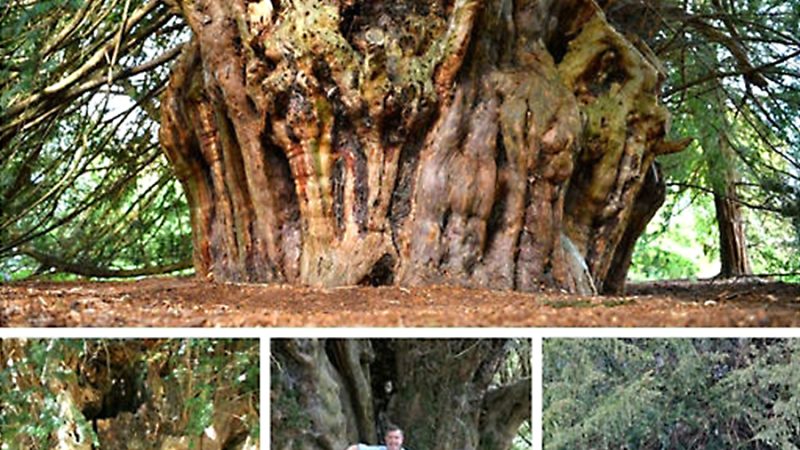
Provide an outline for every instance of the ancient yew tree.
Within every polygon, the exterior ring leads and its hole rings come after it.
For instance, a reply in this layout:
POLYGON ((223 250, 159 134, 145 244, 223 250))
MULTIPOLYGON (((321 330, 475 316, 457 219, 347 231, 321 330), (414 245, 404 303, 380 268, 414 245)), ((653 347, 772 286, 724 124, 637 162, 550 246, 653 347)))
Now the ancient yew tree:
POLYGON ((200 0, 174 3, 194 35, 176 63, 161 106, 161 142, 189 198, 197 274, 218 280, 281 282, 329 286, 361 283, 414 285, 438 283, 532 291, 551 287, 583 293, 620 289, 636 239, 664 197, 655 156, 682 149, 686 144, 667 141, 668 114, 657 98, 664 75, 653 53, 639 39, 625 37, 606 21, 602 1, 323 1, 239 1, 200 0))
POLYGON ((797 272, 798 195, 799 12, 784 0, 745 2, 655 0, 416 2, 332 2, 130 0, 124 2, 12 0, 0 12, 0 278, 7 281, 37 276, 131 277, 195 267, 202 278, 324 285, 445 283, 522 290, 617 291, 622 288, 635 241, 635 277, 682 277, 696 275, 703 264, 677 255, 672 236, 687 238, 710 259, 721 259, 723 275, 797 272), (689 201, 691 211, 716 209, 717 231, 704 223, 696 238, 673 220, 689 201), (638 239, 666 190, 669 200, 644 239, 638 239), (683 136, 695 138, 686 152, 656 158, 681 148, 683 136), (674 116, 671 135, 661 101, 674 116))
MULTIPOLYGON (((520 340, 488 339, 484 340, 466 339, 293 339, 272 341, 271 398, 271 449, 341 450, 357 442, 377 444, 390 423, 400 426, 404 431, 407 448, 449 450, 509 450, 521 427, 531 416, 530 341, 520 340)), ((530 440, 529 431, 520 438, 530 440)))

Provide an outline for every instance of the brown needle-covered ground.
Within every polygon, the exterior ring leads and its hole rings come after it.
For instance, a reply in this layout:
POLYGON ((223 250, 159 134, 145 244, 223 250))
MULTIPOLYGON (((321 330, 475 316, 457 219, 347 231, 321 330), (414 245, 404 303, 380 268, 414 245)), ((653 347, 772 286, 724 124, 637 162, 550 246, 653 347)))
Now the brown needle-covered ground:
POLYGON ((323 327, 531 327, 800 327, 800 285, 758 281, 720 282, 668 282, 632 285, 625 297, 589 297, 555 293, 533 294, 464 289, 449 287, 402 288, 398 287, 364 287, 319 289, 247 284, 214 284, 192 279, 159 278, 130 282, 26 282, 0 285, 0 325, 5 326, 51 327, 214 327, 278 327, 318 326, 323 327))

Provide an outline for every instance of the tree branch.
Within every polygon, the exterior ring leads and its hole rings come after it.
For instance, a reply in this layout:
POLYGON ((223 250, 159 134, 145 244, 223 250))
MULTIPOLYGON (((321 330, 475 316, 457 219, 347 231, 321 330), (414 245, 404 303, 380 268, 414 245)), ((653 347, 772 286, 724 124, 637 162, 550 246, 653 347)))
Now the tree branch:
POLYGON ((514 383, 489 391, 484 399, 483 410, 480 423, 480 439, 479 450, 492 450, 510 448, 520 426, 524 421, 530 419, 531 397, 531 378, 523 378, 514 383))
MULTIPOLYGON (((53 96, 67 89, 81 79, 89 74, 98 67, 105 57, 107 53, 113 50, 116 44, 116 40, 111 40, 99 49, 80 67, 74 71, 64 76, 54 83, 48 86, 44 87, 41 91, 31 95, 18 103, 10 106, 0 117, 4 120, 16 116, 20 114, 34 104, 49 96, 53 96)), ((124 24, 128 29, 127 31, 144 18, 157 7, 160 2, 153 0, 138 8, 131 16, 130 20, 124 24)))
POLYGON ((711 188, 691 183, 669 182, 666 186, 673 186, 681 188, 695 189, 708 194, 719 195, 728 200, 751 209, 771 212, 776 213, 784 213, 783 209, 764 205, 758 205, 743 201, 737 198, 732 198, 726 195, 716 192, 711 188))
POLYGON ((712 72, 707 75, 691 81, 687 82, 680 86, 670 89, 663 94, 663 98, 667 98, 677 93, 712 80, 732 77, 737 76, 744 76, 746 77, 772 67, 800 56, 800 49, 789 54, 765 64, 755 67, 751 67, 745 71, 719 72, 712 72))
POLYGON ((134 269, 114 269, 92 265, 85 263, 76 263, 62 259, 58 256, 41 252, 28 246, 26 246, 20 249, 20 253, 30 256, 44 266, 54 267, 60 271, 88 277, 103 278, 128 278, 157 275, 170 273, 191 268, 193 264, 191 259, 185 260, 170 264, 165 265, 145 267, 134 269))

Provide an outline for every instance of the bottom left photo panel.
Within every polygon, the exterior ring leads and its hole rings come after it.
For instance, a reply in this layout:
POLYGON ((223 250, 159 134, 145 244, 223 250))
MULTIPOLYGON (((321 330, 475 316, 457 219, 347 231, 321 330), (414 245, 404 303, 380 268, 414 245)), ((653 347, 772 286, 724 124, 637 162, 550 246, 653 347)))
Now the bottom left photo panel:
POLYGON ((37 449, 89 450, 96 449, 187 450, 246 450, 259 449, 259 361, 259 339, 41 339, 3 338, 0 343, 0 450, 37 449))

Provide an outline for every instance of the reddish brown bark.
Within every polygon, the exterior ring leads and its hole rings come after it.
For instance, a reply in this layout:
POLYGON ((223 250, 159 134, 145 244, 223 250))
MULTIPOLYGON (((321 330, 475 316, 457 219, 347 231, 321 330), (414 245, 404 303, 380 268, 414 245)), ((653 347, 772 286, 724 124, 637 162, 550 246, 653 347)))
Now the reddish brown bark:
POLYGON ((717 140, 719 147, 719 158, 717 166, 709 168, 717 172, 712 178, 714 192, 713 196, 719 236, 720 261, 721 265, 719 277, 724 278, 731 278, 751 274, 752 272, 748 255, 744 221, 736 186, 739 180, 739 176, 735 167, 736 155, 731 147, 726 134, 721 133, 717 140))
POLYGON ((714 194, 714 202, 720 242, 720 259, 721 267, 719 277, 728 278, 751 274, 752 272, 747 251, 747 244, 742 214, 735 186, 727 185, 724 194, 714 194))
POLYGON ((595 1, 409 1, 390 2, 330 1, 260 2, 200 0, 178 5, 195 36, 176 68, 163 102, 161 140, 189 197, 195 241, 195 266, 199 274, 220 280, 272 281, 318 285, 348 285, 362 282, 412 284, 443 283, 530 291, 551 288, 582 292, 602 289, 618 247, 623 240, 643 180, 657 153, 679 150, 683 145, 664 142, 668 115, 656 98, 662 78, 657 61, 643 44, 634 45, 609 25, 595 1))
POLYGON ((636 198, 627 227, 620 242, 617 246, 609 271, 604 281, 603 294, 624 294, 627 271, 631 263, 636 241, 644 232, 647 225, 664 202, 666 197, 666 186, 660 169, 657 164, 653 164, 647 174, 643 185, 636 198))

